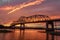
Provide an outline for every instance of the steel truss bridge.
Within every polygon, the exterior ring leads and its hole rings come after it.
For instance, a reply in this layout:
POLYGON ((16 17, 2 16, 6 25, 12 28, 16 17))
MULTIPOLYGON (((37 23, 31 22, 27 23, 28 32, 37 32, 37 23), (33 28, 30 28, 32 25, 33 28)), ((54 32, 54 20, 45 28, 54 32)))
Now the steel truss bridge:
POLYGON ((60 19, 52 19, 48 16, 44 15, 31 15, 33 16, 24 17, 26 16, 21 16, 18 20, 13 22, 10 27, 12 27, 18 24, 20 24, 20 28, 21 27, 25 28, 25 24, 34 23, 46 23, 46 29, 48 32, 49 26, 50 24, 51 26, 51 30, 49 31, 54 31, 54 22, 59 22, 60 20, 60 19))

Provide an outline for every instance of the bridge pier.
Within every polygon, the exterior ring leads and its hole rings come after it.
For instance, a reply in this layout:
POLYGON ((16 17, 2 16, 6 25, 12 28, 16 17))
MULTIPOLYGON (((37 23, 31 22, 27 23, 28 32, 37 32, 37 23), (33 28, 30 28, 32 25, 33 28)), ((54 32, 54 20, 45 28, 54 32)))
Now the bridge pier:
POLYGON ((20 29, 23 30, 25 29, 25 24, 23 23, 20 24, 20 29))
POLYGON ((54 31, 54 25, 53 21, 49 21, 47 22, 46 23, 46 30, 47 32, 54 31), (51 26, 51 28, 48 27, 51 26))

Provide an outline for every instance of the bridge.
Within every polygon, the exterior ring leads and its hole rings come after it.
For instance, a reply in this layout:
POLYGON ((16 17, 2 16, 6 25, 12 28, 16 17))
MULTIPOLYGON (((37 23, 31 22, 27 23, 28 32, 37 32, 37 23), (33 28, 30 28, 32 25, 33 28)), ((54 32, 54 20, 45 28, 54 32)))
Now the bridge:
POLYGON ((34 23, 42 23, 40 22, 46 23, 46 30, 49 31, 49 25, 51 26, 51 30, 50 31, 54 31, 54 22, 59 22, 60 20, 60 19, 52 19, 48 16, 44 15, 31 15, 33 16, 24 17, 26 16, 21 16, 18 20, 13 22, 11 25, 11 27, 16 26, 14 25, 20 24, 20 28, 21 27, 25 28, 25 24, 34 23))

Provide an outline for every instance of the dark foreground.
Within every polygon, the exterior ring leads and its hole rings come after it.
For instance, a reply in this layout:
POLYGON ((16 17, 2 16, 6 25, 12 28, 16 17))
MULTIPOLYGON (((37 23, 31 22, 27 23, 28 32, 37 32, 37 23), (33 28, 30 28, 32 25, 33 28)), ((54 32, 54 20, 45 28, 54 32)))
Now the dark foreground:
MULTIPOLYGON (((2 31, 2 33, 0 29, 0 40, 60 40, 60 36, 58 35, 54 35, 49 33, 44 30, 40 30, 28 29, 24 30, 16 29, 7 29, 8 31, 5 30, 5 32, 2 31)), ((3 28, 3 30, 4 30, 4 29, 3 28)))

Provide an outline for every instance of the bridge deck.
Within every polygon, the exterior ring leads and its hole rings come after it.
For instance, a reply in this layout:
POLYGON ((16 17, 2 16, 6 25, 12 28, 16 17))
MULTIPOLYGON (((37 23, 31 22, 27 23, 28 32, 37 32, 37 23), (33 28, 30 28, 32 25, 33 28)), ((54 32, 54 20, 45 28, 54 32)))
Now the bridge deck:
MULTIPOLYGON (((46 22, 52 21, 53 22, 57 22, 55 21, 59 22, 60 20, 60 19, 55 19, 51 20, 47 20, 39 21, 28 22, 24 22, 25 24, 28 23, 35 23, 46 22)), ((18 23, 16 24, 20 24, 22 23, 18 23)))

